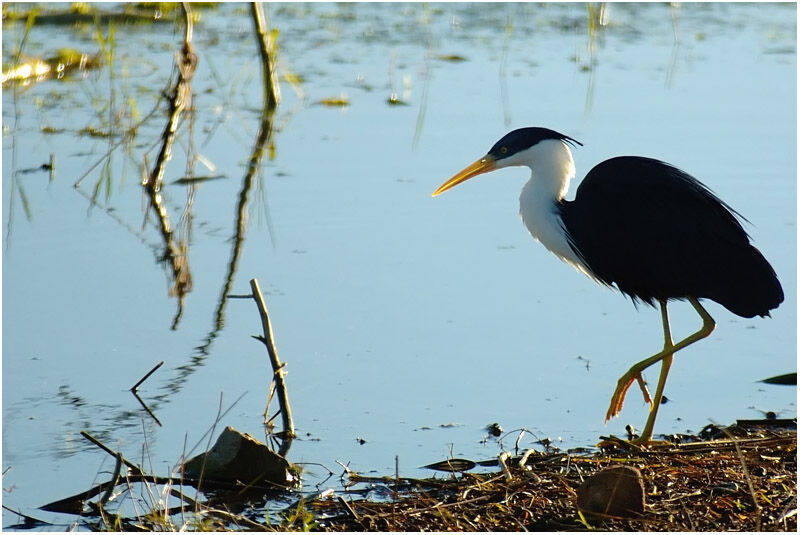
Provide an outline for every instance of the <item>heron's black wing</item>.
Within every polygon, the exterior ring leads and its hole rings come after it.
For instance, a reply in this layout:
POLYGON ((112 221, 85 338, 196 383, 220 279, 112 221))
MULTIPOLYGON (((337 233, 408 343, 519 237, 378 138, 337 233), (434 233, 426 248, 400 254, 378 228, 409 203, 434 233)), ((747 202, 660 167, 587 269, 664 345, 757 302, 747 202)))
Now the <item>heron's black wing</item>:
POLYGON ((575 200, 561 205, 562 217, 572 247, 601 281, 615 285, 624 293, 652 304, 655 299, 694 297, 713 299, 740 316, 765 315, 783 300, 783 293, 774 271, 758 250, 750 245, 748 236, 737 218, 738 214, 692 176, 664 162, 643 157, 617 157, 601 163, 590 171, 577 190, 575 200))

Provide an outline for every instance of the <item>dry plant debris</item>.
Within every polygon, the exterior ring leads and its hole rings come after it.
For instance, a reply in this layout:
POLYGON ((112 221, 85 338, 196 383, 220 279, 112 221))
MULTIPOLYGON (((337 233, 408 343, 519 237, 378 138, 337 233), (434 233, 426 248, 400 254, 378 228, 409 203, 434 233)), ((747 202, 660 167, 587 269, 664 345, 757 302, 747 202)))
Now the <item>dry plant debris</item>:
MULTIPOLYGON (((232 482, 151 476, 85 433, 85 437, 118 459, 112 480, 75 495, 41 507, 45 510, 80 516, 81 526, 90 529, 182 530, 423 531, 555 531, 559 530, 664 531, 797 531, 797 437, 795 420, 741 421, 725 430, 711 425, 698 436, 685 435, 647 449, 616 439, 606 439, 603 447, 593 451, 584 449, 562 452, 549 448, 545 451, 526 450, 516 457, 505 451, 492 461, 429 464, 456 472, 440 477, 413 479, 395 476, 365 477, 344 468, 343 488, 319 490, 310 496, 295 488, 255 486, 232 482), (622 506, 627 518, 588 512, 613 510, 604 506, 578 509, 579 495, 587 480, 614 467, 635 474, 636 488, 630 487, 628 506, 622 506), (143 505, 134 517, 126 516, 117 504, 124 495, 143 505), (203 502, 189 497, 183 488, 203 486, 203 502), (183 502, 165 510, 167 494, 183 502), (500 471, 476 473, 466 472, 474 468, 489 470, 488 466, 500 466, 500 471), (140 484, 151 485, 137 498, 134 491, 140 484)), ((25 526, 48 524, 9 509, 19 515, 25 526)), ((605 485, 618 493, 618 485, 605 485)))
POLYGON ((388 486, 398 493, 394 501, 379 502, 333 496, 305 503, 304 508, 315 516, 315 529, 330 531, 383 531, 586 530, 591 529, 637 531, 797 531, 797 444, 796 431, 762 431, 742 437, 664 446, 644 451, 606 449, 594 454, 540 453, 529 454, 523 468, 513 460, 506 462, 507 471, 485 474, 466 473, 449 479, 405 480, 388 486), (583 516, 576 508, 576 492, 584 480, 605 468, 621 465, 637 468, 643 476, 647 504, 644 513, 634 518, 583 516))

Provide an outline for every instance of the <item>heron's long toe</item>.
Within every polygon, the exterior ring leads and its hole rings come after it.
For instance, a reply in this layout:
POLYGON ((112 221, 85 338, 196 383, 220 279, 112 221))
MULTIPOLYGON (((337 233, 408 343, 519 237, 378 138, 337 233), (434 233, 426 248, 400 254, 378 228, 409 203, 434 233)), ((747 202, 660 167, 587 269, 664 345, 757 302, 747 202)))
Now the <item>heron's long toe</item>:
POLYGON ((636 379, 638 383, 644 399, 645 403, 650 404, 652 407, 653 402, 652 398, 647 387, 647 383, 643 378, 641 374, 637 374, 636 379))
POLYGON ((612 396, 610 405, 606 417, 606 422, 618 415, 622 408, 627 391, 633 383, 636 378, 636 375, 630 376, 627 374, 619 379, 617 386, 612 396))

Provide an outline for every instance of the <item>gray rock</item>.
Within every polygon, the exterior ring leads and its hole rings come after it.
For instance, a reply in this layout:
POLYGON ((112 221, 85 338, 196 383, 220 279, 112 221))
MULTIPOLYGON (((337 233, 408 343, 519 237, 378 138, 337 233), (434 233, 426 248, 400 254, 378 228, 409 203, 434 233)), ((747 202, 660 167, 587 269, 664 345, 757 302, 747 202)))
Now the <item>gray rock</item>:
POLYGON ((615 466, 603 470, 585 480, 577 490, 577 506, 582 512, 621 517, 632 517, 644 513, 645 497, 643 480, 639 469, 626 466, 615 466))

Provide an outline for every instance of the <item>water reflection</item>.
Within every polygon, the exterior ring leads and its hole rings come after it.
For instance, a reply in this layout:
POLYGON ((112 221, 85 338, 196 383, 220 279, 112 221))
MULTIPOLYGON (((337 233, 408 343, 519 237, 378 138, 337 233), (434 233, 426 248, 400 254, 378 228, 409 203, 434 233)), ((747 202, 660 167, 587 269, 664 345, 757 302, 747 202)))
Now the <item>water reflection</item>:
MULTIPOLYGON (((182 46, 176 56, 176 62, 170 86, 148 114, 132 126, 125 127, 111 116, 106 124, 107 130, 97 133, 98 137, 107 139, 108 148, 104 155, 87 168, 74 184, 76 191, 89 201, 89 215, 93 208, 99 208, 110 218, 137 238, 153 252, 156 262, 167 267, 170 280, 169 296, 177 298, 178 306, 169 328, 176 330, 183 314, 185 297, 192 289, 192 278, 189 261, 193 217, 192 212, 197 193, 194 168, 200 158, 194 144, 196 116, 192 79, 198 63, 198 57, 192 44, 192 16, 184 4, 185 33, 182 46), (124 176, 114 176, 114 157, 120 150, 129 155, 134 147, 149 147, 142 157, 142 185, 147 201, 143 208, 145 216, 141 229, 135 228, 109 204, 115 181, 124 181, 124 176), (168 204, 162 193, 167 164, 172 158, 173 146, 178 138, 185 138, 186 166, 182 182, 186 184, 186 198, 178 220, 177 235, 171 220, 168 204), (162 131, 154 143, 141 139, 151 132, 165 110, 167 116, 162 131), (161 244, 150 243, 145 230, 149 224, 155 223, 162 240, 161 244), (83 189, 83 181, 99 170, 99 177, 88 192, 83 189), (148 154, 158 146, 152 168, 148 169, 148 154), (100 195, 104 188, 105 192, 104 203, 100 195)), ((261 161, 266 149, 273 150, 273 125, 278 99, 276 92, 276 75, 268 57, 272 52, 274 36, 268 35, 260 6, 252 9, 264 64, 264 94, 259 128, 239 194, 228 270, 214 317, 214 328, 185 364, 175 367, 176 375, 161 388, 161 392, 144 400, 133 391, 136 400, 158 426, 162 424, 154 414, 178 392, 187 380, 203 363, 212 343, 224 325, 224 310, 234 279, 241 249, 245 236, 248 197, 261 171, 261 161)), ((75 428, 95 429, 100 425, 109 427, 94 432, 104 439, 110 439, 109 430, 141 425, 142 411, 130 411, 119 405, 100 404, 92 408, 114 415, 106 423, 81 416, 70 424, 75 428)), ((17 193, 30 220, 30 210, 24 188, 18 183, 17 175, 30 172, 26 169, 17 170, 16 153, 17 127, 12 134, 12 201, 8 212, 6 242, 8 248, 13 225, 15 200, 17 193)), ((114 51, 110 49, 114 29, 109 25, 105 37, 101 31, 97 35, 109 67, 108 77, 112 88, 108 105, 111 115, 116 107, 114 63, 114 51)), ((70 386, 61 385, 58 396, 64 405, 76 410, 87 408, 87 400, 68 394, 70 386)), ((15 123, 21 115, 16 110, 19 84, 11 86, 15 108, 15 123)))
MULTIPOLYGON (((171 327, 175 331, 182 315, 184 298, 192 288, 192 280, 188 262, 188 236, 191 225, 191 209, 194 200, 195 188, 191 183, 187 188, 187 201, 181 219, 184 238, 176 242, 168 213, 161 192, 166 165, 171 156, 172 146, 178 133, 178 125, 184 111, 192 106, 192 90, 191 81, 197 65, 198 59, 191 42, 192 24, 188 9, 183 3, 186 14, 186 37, 176 62, 178 74, 176 82, 168 101, 168 120, 161 138, 161 146, 153 169, 144 177, 142 185, 148 197, 149 205, 155 215, 164 244, 164 251, 161 261, 171 266, 173 282, 169 294, 178 299, 178 308, 171 327)), ((191 118, 188 123, 189 127, 189 153, 187 159, 186 177, 193 177, 196 159, 192 157, 193 138, 191 118)))

